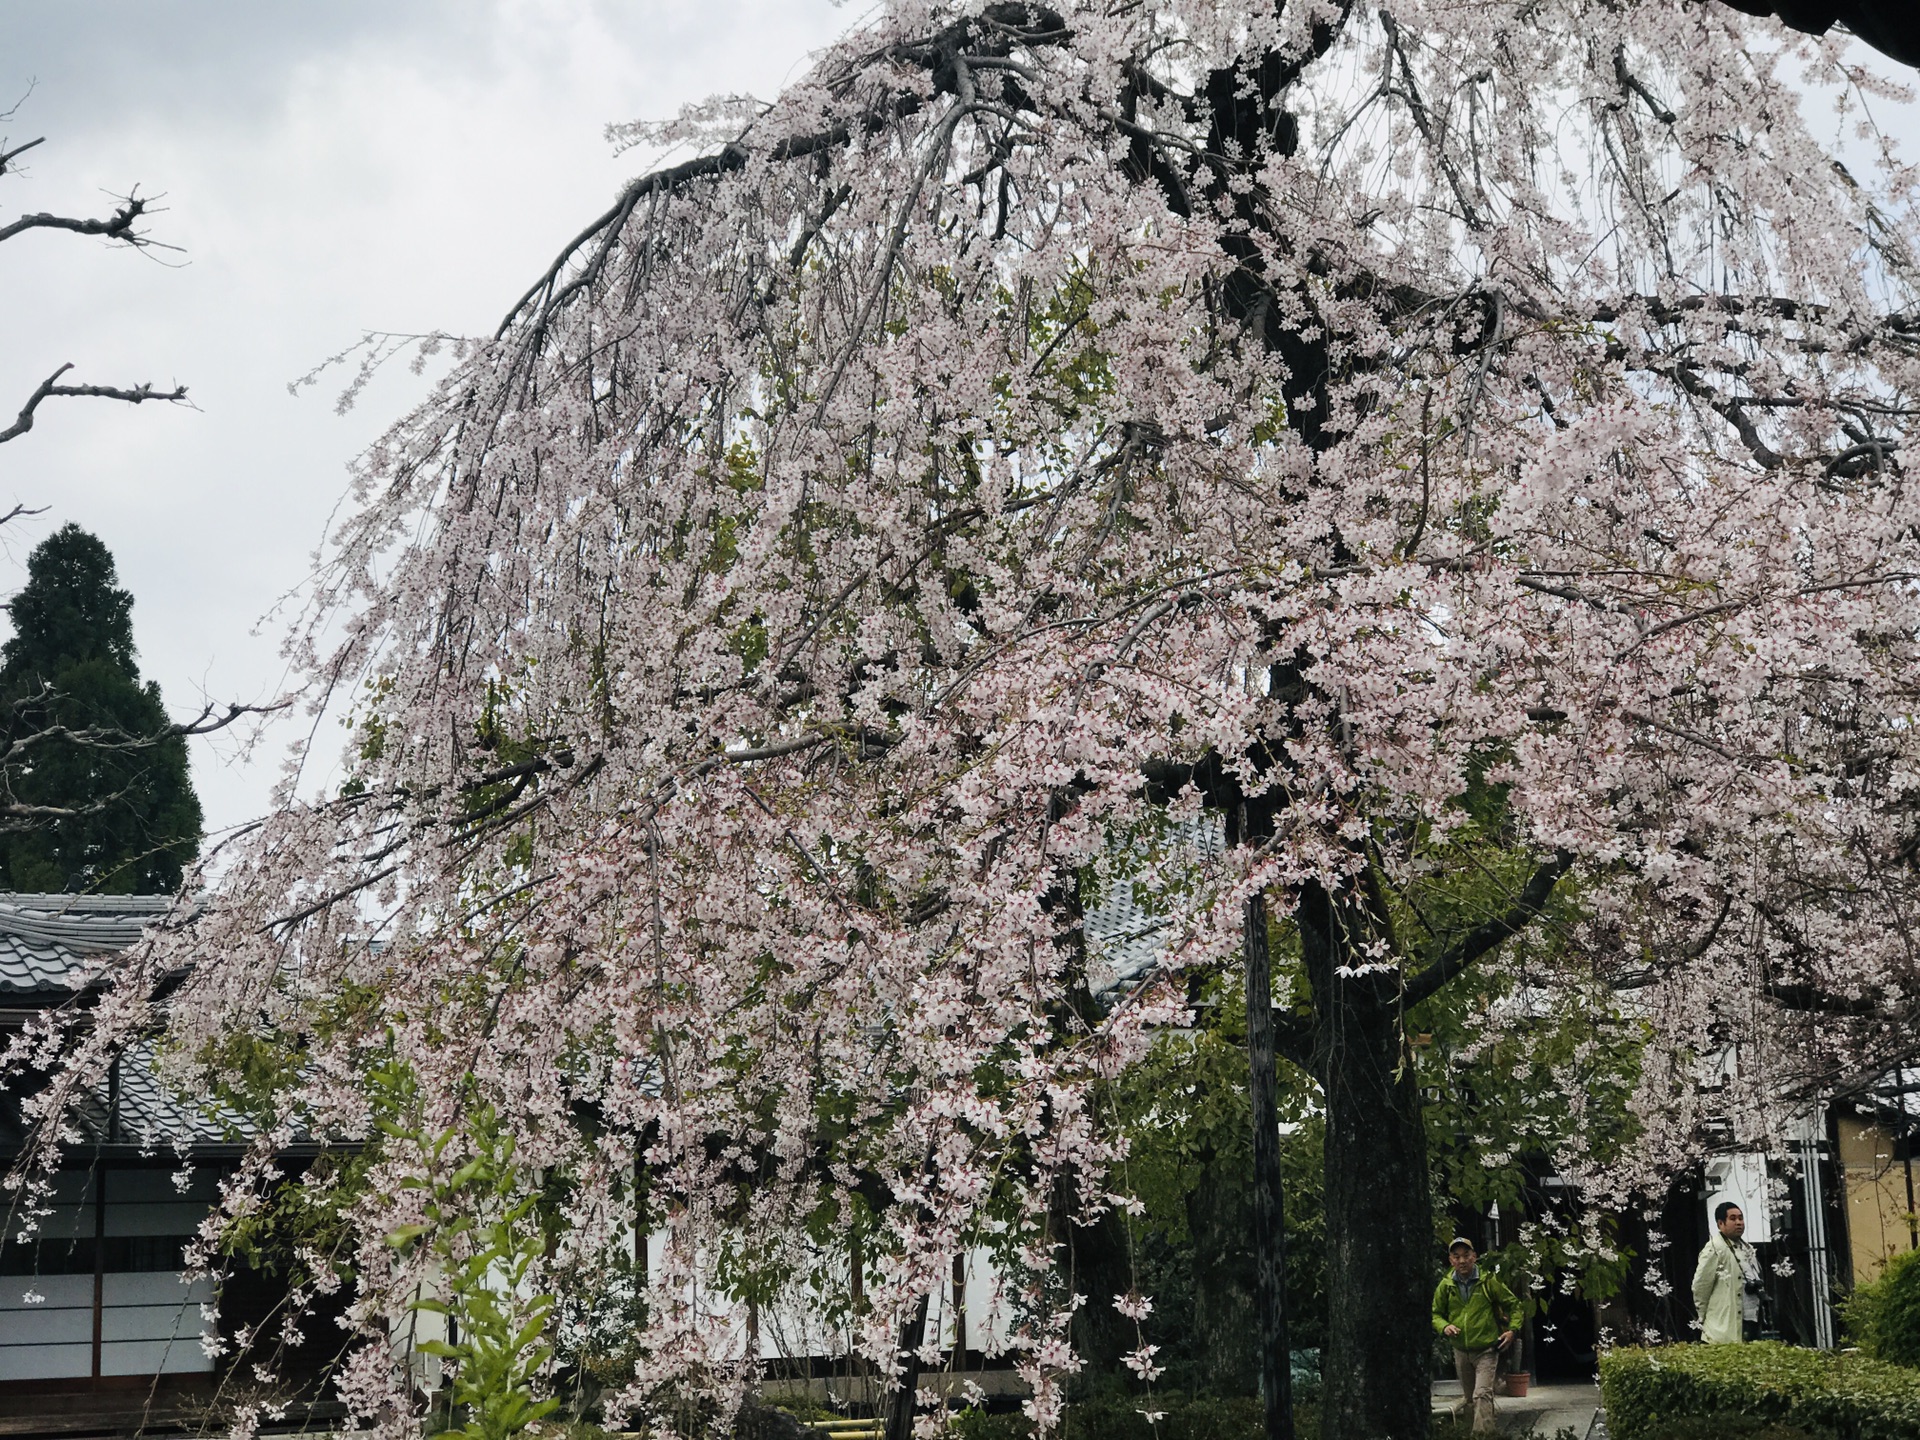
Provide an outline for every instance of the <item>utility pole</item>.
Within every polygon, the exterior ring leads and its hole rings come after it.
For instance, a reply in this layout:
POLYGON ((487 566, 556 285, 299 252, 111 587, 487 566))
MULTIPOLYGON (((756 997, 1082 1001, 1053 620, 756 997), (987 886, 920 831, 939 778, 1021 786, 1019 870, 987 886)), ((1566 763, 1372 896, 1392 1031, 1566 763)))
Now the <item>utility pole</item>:
POLYGON ((1266 906, 1263 893, 1255 893, 1243 903, 1244 950, 1253 1169, 1253 1219, 1255 1240, 1260 1392, 1264 1400, 1266 1440, 1294 1440, 1290 1347, 1286 1315, 1284 1209, 1279 1152, 1277 1083, 1266 906))

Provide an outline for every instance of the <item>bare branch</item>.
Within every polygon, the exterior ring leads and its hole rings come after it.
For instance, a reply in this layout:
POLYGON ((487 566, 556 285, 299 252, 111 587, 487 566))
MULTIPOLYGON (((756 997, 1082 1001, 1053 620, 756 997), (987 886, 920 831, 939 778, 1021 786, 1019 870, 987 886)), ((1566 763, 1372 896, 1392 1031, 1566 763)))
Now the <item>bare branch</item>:
MULTIPOLYGON (((44 143, 45 137, 40 137, 7 151, 0 152, 0 174, 4 174, 16 157, 44 143)), ((7 111, 8 116, 13 112, 7 111)))
MULTIPOLYGON (((72 727, 56 723, 36 727, 22 736, 0 740, 0 763, 10 761, 25 749, 52 741, 62 741, 96 751, 128 752, 150 749, 169 740, 215 733, 248 715, 274 713, 292 702, 283 701, 270 705, 227 704, 223 710, 211 702, 191 721, 175 722, 146 733, 133 733, 117 727, 102 726, 72 727)), ((15 712, 61 699, 61 693, 45 686, 39 691, 15 701, 15 712)))
POLYGON ((62 385, 59 378, 74 367, 70 361, 60 367, 30 395, 13 425, 0 432, 0 444, 12 440, 32 429, 37 408, 45 399, 75 397, 114 399, 136 405, 147 401, 184 402, 187 396, 186 386, 177 385, 169 390, 158 390, 149 381, 131 388, 91 385, 62 385))
POLYGON ((212 703, 207 704, 194 720, 169 726, 149 740, 149 744, 174 736, 189 737, 214 733, 249 715, 266 715, 285 709, 291 704, 291 700, 284 700, 266 705, 257 705, 229 702, 222 713, 216 713, 221 708, 212 703))
MULTIPOLYGON (((135 192, 116 199, 120 202, 117 210, 106 219, 83 219, 42 212, 24 215, 9 225, 0 226, 0 243, 32 229, 59 229, 83 235, 99 236, 139 249, 154 247, 172 249, 176 247, 162 245, 134 226, 150 213, 150 199, 139 195, 135 192)), ((37 140, 0 158, 0 166, 24 150, 42 142, 37 140)))

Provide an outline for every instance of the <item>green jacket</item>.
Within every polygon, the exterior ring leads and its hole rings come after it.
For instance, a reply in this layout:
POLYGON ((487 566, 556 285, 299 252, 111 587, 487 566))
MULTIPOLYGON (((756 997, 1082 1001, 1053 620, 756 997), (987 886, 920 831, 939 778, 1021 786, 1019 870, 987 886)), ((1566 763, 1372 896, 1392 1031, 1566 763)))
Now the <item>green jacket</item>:
POLYGON ((1462 1334, 1450 1338, 1454 1348, 1471 1351, 1495 1347, 1501 1332, 1518 1327, 1521 1305, 1508 1287, 1495 1276, 1482 1269, 1470 1299, 1462 1301, 1457 1283, 1451 1271, 1444 1276, 1435 1290, 1432 1303, 1432 1321, 1435 1334, 1443 1334, 1448 1325, 1458 1326, 1462 1334))

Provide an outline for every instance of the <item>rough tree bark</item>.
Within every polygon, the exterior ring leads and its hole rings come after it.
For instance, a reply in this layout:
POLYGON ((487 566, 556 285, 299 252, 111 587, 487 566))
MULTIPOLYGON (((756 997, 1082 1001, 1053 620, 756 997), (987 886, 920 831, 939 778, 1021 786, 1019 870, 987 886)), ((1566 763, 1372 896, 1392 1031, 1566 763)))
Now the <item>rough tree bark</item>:
POLYGON ((1209 1148, 1197 1158, 1196 1181, 1187 1198, 1186 1214, 1193 1245, 1193 1297, 1192 1346, 1201 1388, 1220 1394, 1243 1394, 1258 1387, 1257 1358, 1250 1338, 1257 1333, 1257 1306, 1248 1279, 1255 1267, 1250 1238, 1254 1231, 1248 1195, 1239 1184, 1237 1153, 1231 1165, 1209 1148))
POLYGON ((1245 991, 1248 1031, 1249 1092, 1252 1132, 1253 1200, 1256 1261, 1256 1300, 1259 1318, 1259 1382, 1268 1440, 1294 1440, 1290 1345, 1285 1287, 1285 1216, 1279 1150, 1276 1061, 1265 896, 1255 893, 1244 902, 1245 991))
POLYGON ((1430 1409, 1430 1329, 1425 1298, 1433 1260, 1432 1216, 1422 1102, 1402 1019, 1400 973, 1394 969, 1358 975, 1340 973, 1354 962, 1352 911, 1316 886, 1308 889, 1297 912, 1307 973, 1314 992, 1311 1046, 1326 1105, 1325 1176, 1329 1354, 1322 1400, 1322 1433, 1345 1440, 1426 1435, 1430 1409))
POLYGON ((887 1407, 884 1440, 912 1440, 921 1365, 919 1349, 925 1331, 929 1310, 929 1297, 923 1296, 903 1327, 900 1336, 900 1347, 903 1363, 900 1386, 891 1396, 887 1407))

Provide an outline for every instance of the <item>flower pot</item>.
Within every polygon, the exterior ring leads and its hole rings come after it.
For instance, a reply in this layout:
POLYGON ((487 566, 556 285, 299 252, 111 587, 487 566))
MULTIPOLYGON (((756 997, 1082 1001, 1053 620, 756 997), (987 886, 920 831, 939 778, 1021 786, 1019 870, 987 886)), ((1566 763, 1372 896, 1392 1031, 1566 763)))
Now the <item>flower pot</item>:
POLYGON ((1511 1398, 1524 1398, 1529 1394, 1530 1372, 1524 1371, 1515 1371, 1507 1374, 1505 1378, 1507 1395, 1511 1398))

